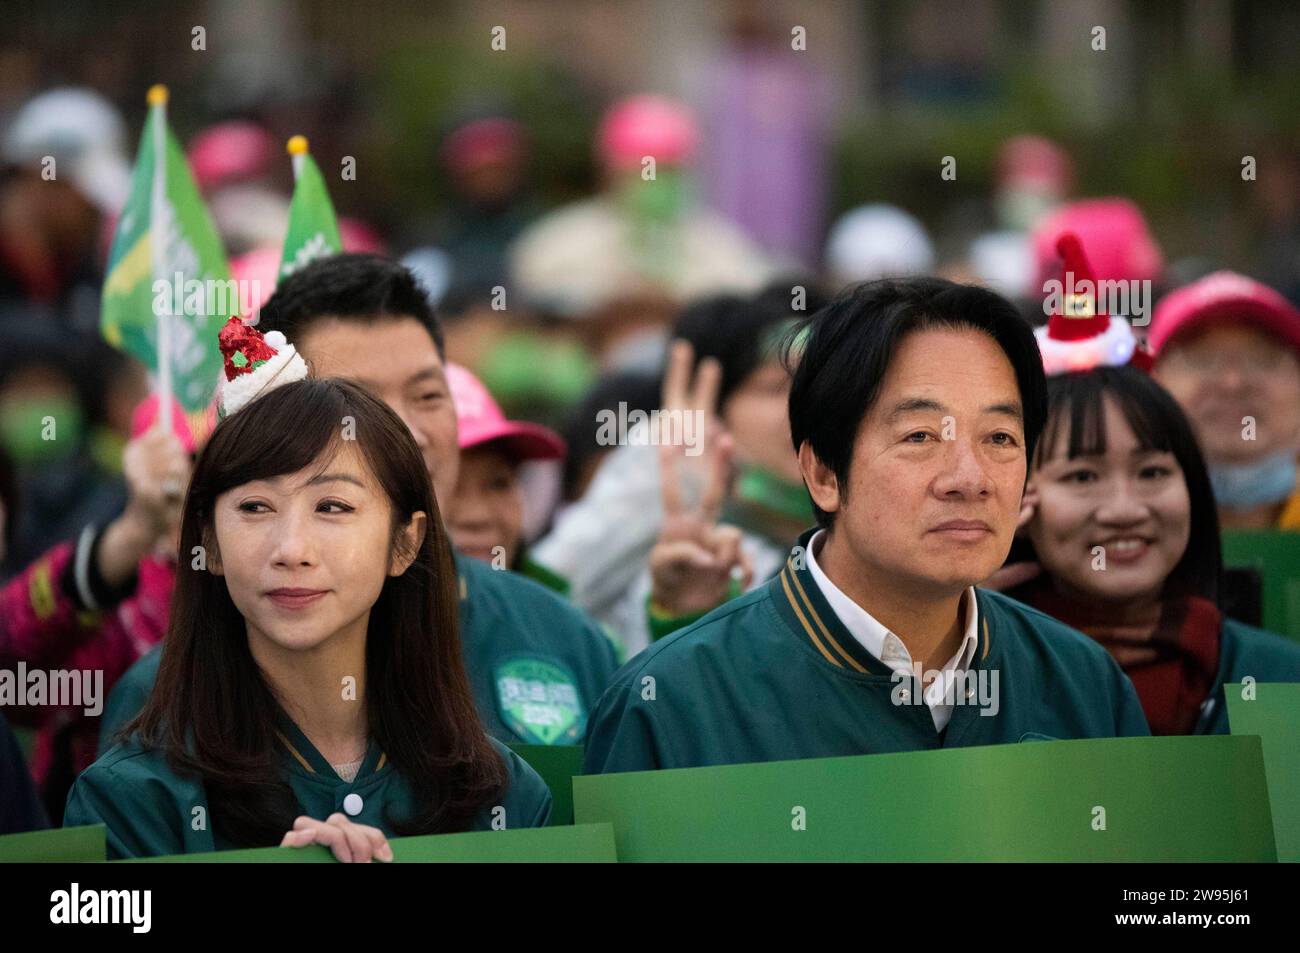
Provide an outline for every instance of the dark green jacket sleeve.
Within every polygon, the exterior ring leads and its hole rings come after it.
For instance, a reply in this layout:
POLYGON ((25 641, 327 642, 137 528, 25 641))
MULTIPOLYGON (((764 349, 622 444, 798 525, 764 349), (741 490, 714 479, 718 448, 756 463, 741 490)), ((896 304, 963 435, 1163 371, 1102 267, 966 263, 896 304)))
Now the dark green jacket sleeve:
POLYGON ((135 758, 114 759, 111 752, 109 758, 102 758, 80 775, 71 789, 65 809, 64 825, 69 827, 103 823, 107 826, 107 859, 181 854, 187 851, 182 825, 188 821, 164 779, 142 768, 135 758))
POLYGON ((516 752, 492 738, 494 746, 505 761, 509 772, 508 788, 504 800, 507 828, 528 827, 545 827, 549 823, 553 807, 553 799, 549 788, 539 774, 516 752), (524 819, 522 823, 516 821, 520 818, 524 819))
POLYGON ((660 769, 674 766, 671 756, 667 752, 667 741, 653 718, 652 706, 663 702, 642 698, 643 687, 634 672, 617 678, 602 697, 589 721, 583 768, 584 775, 660 769))

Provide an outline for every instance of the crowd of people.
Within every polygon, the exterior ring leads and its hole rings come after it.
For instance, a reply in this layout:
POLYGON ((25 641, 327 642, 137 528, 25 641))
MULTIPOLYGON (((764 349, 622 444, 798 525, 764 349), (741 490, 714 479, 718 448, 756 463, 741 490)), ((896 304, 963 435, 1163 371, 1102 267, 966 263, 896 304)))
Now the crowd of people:
POLYGON ((0 708, 0 832, 104 822, 111 857, 166 855, 247 846, 326 844, 341 861, 390 860, 389 837, 548 823, 552 795, 513 745, 584 745, 588 774, 1063 739, 1227 733, 1226 685, 1300 680, 1300 633, 1260 629, 1258 579, 1225 570, 1221 531, 1300 532, 1300 311, 1288 293, 1229 270, 1179 277, 1135 202, 1119 197, 1071 200, 1070 160, 1061 145, 1030 135, 1008 140, 987 225, 945 260, 922 223, 894 204, 856 207, 829 225, 819 260, 801 260, 769 216, 747 226, 711 210, 691 189, 700 132, 688 108, 658 96, 635 96, 612 105, 597 135, 602 191, 565 208, 537 210, 521 184, 528 129, 509 115, 474 116, 448 133, 439 155, 458 195, 436 244, 397 250, 360 220, 340 219, 344 248, 275 281, 287 204, 273 183, 271 133, 250 122, 219 124, 191 142, 189 161, 240 279, 258 278, 267 293, 221 332, 224 372, 204 425, 152 391, 148 371, 98 338, 96 304, 107 241, 123 199, 121 122, 111 105, 84 89, 42 94, 9 124, 0 207, 0 670, 102 672, 102 710, 66 700, 0 708), (72 139, 74 175, 44 180, 36 160, 72 139), (9 726, 31 733, 23 751, 9 726))

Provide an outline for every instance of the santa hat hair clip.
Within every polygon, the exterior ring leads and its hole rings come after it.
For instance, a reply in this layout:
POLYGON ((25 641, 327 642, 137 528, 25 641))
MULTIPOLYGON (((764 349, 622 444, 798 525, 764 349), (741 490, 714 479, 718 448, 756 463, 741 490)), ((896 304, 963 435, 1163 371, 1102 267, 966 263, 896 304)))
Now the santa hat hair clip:
POLYGON ((256 328, 246 324, 237 316, 231 318, 219 333, 219 345, 224 358, 225 379, 220 390, 220 415, 222 419, 236 412, 258 397, 279 386, 306 378, 309 372, 306 363, 280 331, 270 331, 264 335, 256 328))
POLYGON ((1034 330, 1047 376, 1090 370, 1095 367, 1132 365, 1143 371, 1151 369, 1151 357, 1139 343, 1127 321, 1119 316, 1107 315, 1098 286, 1077 234, 1066 232, 1059 237, 1056 250, 1064 262, 1058 307, 1054 307, 1046 325, 1034 330))

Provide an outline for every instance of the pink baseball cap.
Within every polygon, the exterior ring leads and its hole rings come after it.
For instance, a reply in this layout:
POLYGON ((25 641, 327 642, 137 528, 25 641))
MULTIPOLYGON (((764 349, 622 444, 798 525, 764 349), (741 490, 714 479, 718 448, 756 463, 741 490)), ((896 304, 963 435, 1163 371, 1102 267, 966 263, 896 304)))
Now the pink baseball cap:
POLYGON ((218 123, 206 128, 193 139, 188 152, 188 161, 200 190, 206 193, 232 182, 259 178, 269 171, 273 161, 280 155, 276 141, 269 131, 252 122, 236 120, 218 123))
POLYGON ((481 381, 463 366, 448 362, 446 366, 447 377, 458 420, 459 445, 462 450, 497 441, 506 452, 517 460, 546 460, 563 458, 567 447, 559 435, 541 425, 525 422, 508 420, 481 381))
POLYGON ((1165 296, 1154 309, 1148 338, 1151 349, 1157 356, 1173 337, 1193 329, 1213 324, 1249 324, 1271 332, 1279 337, 1300 355, 1300 312, 1277 291, 1243 275, 1228 271, 1219 271, 1206 276, 1165 296))
MULTIPOLYGON (((159 399, 157 394, 152 394, 133 409, 131 423, 131 439, 139 438, 152 427, 158 416, 159 399)), ((173 431, 187 453, 192 454, 196 453, 196 442, 184 411, 179 402, 172 398, 171 403, 173 431)))
POLYGON ((1102 198, 1068 203, 1049 214, 1034 228, 1032 238, 1039 284, 1057 274, 1059 263, 1057 244, 1063 233, 1074 233, 1086 249, 1096 279, 1100 281, 1157 280, 1163 268, 1163 256, 1149 229, 1146 219, 1136 204, 1124 198, 1102 198))
POLYGON ((271 296, 276 286, 283 249, 280 245, 267 244, 255 247, 229 260, 231 277, 239 283, 238 287, 247 287, 258 292, 257 297, 250 301, 251 309, 250 313, 242 313, 243 297, 240 297, 241 312, 239 316, 246 319, 258 314, 261 308, 271 296))
POLYGON ((653 156, 658 164, 676 165, 688 162, 693 155, 698 139, 698 130, 693 114, 685 105, 664 97, 652 95, 639 95, 616 102, 603 117, 597 136, 598 151, 605 164, 616 169, 638 168, 645 156, 653 156))
POLYGON ((368 222, 348 216, 342 216, 337 219, 343 251, 349 253, 366 253, 382 255, 388 255, 388 245, 377 229, 368 222))

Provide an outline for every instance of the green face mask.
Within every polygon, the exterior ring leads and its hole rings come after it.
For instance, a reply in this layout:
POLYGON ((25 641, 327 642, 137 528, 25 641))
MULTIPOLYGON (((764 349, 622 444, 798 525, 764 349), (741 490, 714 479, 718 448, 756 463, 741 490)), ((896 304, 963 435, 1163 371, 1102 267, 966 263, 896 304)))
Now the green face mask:
POLYGON ((691 202, 690 187, 686 176, 678 169, 664 167, 657 169, 655 180, 643 180, 639 173, 628 175, 621 185, 621 196, 634 222, 642 224, 655 224, 672 223, 682 215, 691 202))
POLYGON ((56 397, 34 399, 28 398, 0 404, 0 441, 19 467, 38 465, 64 459, 72 455, 80 445, 84 423, 82 411, 77 401, 56 397))
POLYGON ((761 468, 750 465, 742 465, 739 469, 734 491, 737 500, 758 505, 774 513, 806 523, 812 521, 814 515, 811 499, 803 483, 792 483, 761 468))

